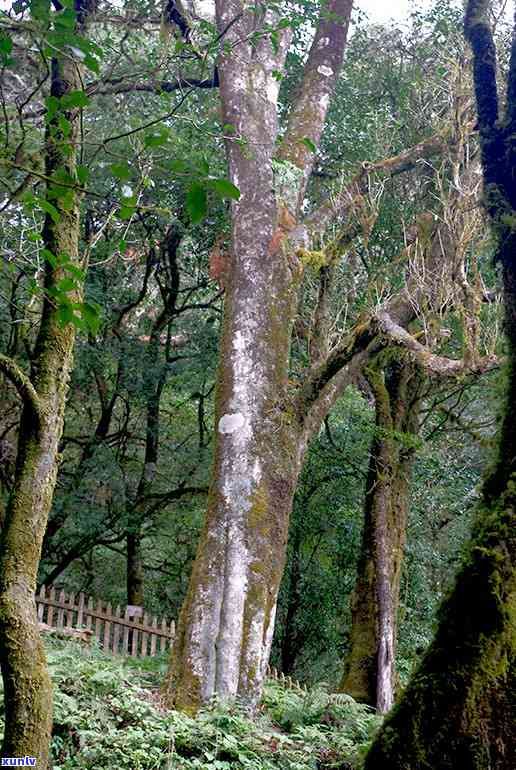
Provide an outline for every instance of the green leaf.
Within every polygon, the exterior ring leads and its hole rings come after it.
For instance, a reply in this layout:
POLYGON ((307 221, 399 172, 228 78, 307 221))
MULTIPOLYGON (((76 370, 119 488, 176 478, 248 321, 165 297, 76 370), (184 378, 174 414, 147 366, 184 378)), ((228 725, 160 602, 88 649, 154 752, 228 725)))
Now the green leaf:
POLYGON ((131 218, 135 211, 135 207, 133 206, 122 205, 119 211, 119 218, 122 220, 127 220, 131 218))
POLYGON ((47 123, 51 121, 54 117, 58 111, 60 106, 60 100, 54 96, 50 96, 45 99, 46 108, 47 108, 46 112, 45 119, 47 123))
POLYGON ((198 183, 194 183, 187 192, 186 199, 186 208, 190 216, 192 223, 198 223, 206 216, 207 210, 207 200, 206 189, 198 183))
POLYGON ((314 142, 308 137, 305 137, 301 140, 304 145, 308 147, 309 150, 313 153, 317 152, 317 148, 314 142))
POLYGON ((171 160, 165 164, 170 171, 174 173, 186 173, 191 170, 189 165, 183 161, 179 160, 171 160))
POLYGON ((163 129, 158 133, 150 133, 146 135, 144 139, 144 143, 147 148, 158 147, 164 145, 167 141, 169 135, 167 129, 163 129))
POLYGON ((63 278, 58 282, 57 287, 58 291, 62 293, 67 293, 75 290, 78 288, 76 283, 73 279, 69 278, 63 278))
POLYGON ((88 95, 82 90, 75 90, 66 94, 61 97, 61 105, 64 109, 68 109, 76 107, 84 107, 88 105, 90 101, 88 95))
POLYGON ((29 5, 32 18, 39 21, 45 21, 49 19, 50 4, 49 0, 30 0, 29 5))
POLYGON ((235 200, 239 200, 240 196, 240 189, 237 187, 226 178, 221 178, 219 179, 210 179, 207 183, 210 188, 214 189, 217 194, 223 199, 228 198, 235 200))
POLYGON ((57 312, 57 317, 59 325, 63 327, 74 320, 74 314, 71 305, 68 303, 64 303, 59 305, 57 312))
POLYGON ((56 14, 54 18, 54 22, 57 28, 62 28, 65 30, 73 30, 75 26, 76 22, 76 14, 74 10, 70 8, 65 8, 65 9, 56 14))
POLYGON ((65 266, 66 272, 74 276, 80 281, 84 281, 85 277, 84 271, 79 268, 75 265, 70 263, 65 266))
POLYGON ((88 302, 83 302, 80 308, 80 312, 88 329, 94 335, 98 332, 101 320, 100 313, 100 306, 94 303, 88 302))
POLYGON ((124 181, 131 179, 131 172, 129 167, 127 163, 121 163, 119 164, 111 164, 110 169, 113 175, 117 178, 124 181))
POLYGON ((46 261, 51 265, 55 270, 59 263, 58 257, 49 250, 45 248, 41 250, 41 254, 46 261))
POLYGON ((89 170, 85 166, 77 165, 76 172, 77 178, 80 184, 83 185, 86 183, 89 177, 89 170))
POLYGON ((98 60, 91 55, 92 54, 88 54, 84 57, 83 62, 84 66, 95 73, 95 74, 99 74, 100 69, 98 60))
POLYGON ((62 134, 65 139, 70 135, 72 128, 71 122, 62 114, 58 118, 58 124, 62 134))
POLYGON ((49 214, 54 223, 58 223, 60 220, 60 214, 58 210, 48 201, 44 199, 37 198, 36 202, 40 209, 44 211, 49 214))
POLYGON ((2 32, 0 34, 0 61, 4 66, 8 66, 13 63, 13 61, 10 55, 12 51, 12 40, 6 33, 2 32))

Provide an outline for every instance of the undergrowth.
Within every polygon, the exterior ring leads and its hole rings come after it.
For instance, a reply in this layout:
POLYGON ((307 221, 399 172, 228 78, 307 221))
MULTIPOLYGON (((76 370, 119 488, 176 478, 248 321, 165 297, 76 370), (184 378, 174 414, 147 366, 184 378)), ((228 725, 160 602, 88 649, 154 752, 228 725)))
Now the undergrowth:
POLYGON ((119 659, 103 655, 98 649, 86 649, 73 642, 53 640, 47 644, 48 659, 54 685, 54 727, 52 744, 53 770, 327 770, 350 770, 357 768, 378 724, 378 719, 367 707, 359 705, 346 696, 331 696, 319 687, 305 694, 287 690, 277 683, 267 683, 259 713, 251 718, 237 705, 227 706, 214 702, 193 718, 178 712, 164 710, 158 694, 167 661, 160 657, 144 660, 119 659))

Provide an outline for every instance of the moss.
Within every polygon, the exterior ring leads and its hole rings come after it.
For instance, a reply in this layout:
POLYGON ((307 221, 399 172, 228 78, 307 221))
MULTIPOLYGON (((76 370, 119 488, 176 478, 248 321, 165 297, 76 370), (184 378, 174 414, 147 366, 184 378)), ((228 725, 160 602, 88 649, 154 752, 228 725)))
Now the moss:
POLYGON ((328 258, 325 251, 318 251, 316 250, 312 251, 304 249, 300 249, 295 253, 304 266, 308 266, 318 272, 323 267, 328 264, 328 258))

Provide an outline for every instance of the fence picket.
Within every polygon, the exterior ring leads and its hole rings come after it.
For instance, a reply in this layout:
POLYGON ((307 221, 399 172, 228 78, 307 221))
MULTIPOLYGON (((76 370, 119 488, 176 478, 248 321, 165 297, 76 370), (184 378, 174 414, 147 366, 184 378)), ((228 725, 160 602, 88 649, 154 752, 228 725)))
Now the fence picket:
MULTIPOLYGON (((153 657, 156 653, 156 647, 158 636, 153 632, 150 637, 150 656, 153 657)), ((158 629, 157 622, 157 618, 158 617, 154 616, 152 622, 152 629, 158 629)))
POLYGON ((58 617, 56 625, 59 628, 63 628, 64 622, 64 615, 65 593, 62 589, 59 594, 59 600, 58 617))
POLYGON ((66 616, 65 627, 69 628, 73 627, 73 620, 75 608, 75 595, 73 592, 68 598, 67 602, 70 606, 70 609, 66 611, 66 616))
MULTIPOLYGON (((105 652, 110 651, 110 639, 111 623, 105 619, 104 625, 103 644, 103 648, 105 652)), ((112 610, 111 605, 109 602, 106 607, 106 613, 108 616, 112 616, 112 610)))
POLYGON ((137 657, 138 653, 138 642, 139 638, 138 621, 139 619, 135 618, 134 623, 132 630, 131 651, 131 657, 137 657))
MULTIPOLYGON (((147 657, 148 633, 144 630, 142 631, 141 646, 141 657, 147 657)), ((142 620, 144 628, 147 628, 149 624, 149 620, 148 615, 144 611, 142 620)))
MULTIPOLYGON (((125 624, 123 634, 123 645, 122 650, 123 654, 127 656, 128 654, 129 631, 129 626, 125 624)), ((125 614, 125 619, 129 621, 129 611, 130 610, 126 609, 125 614)))
POLYGON ((88 630, 92 630, 93 618, 93 599, 89 596, 87 607, 86 622, 86 626, 88 630))
POLYGON ((98 599, 97 604, 97 612, 94 617, 95 617, 95 637, 99 642, 101 638, 102 610, 103 604, 101 599, 98 599))
POLYGON ((51 587, 48 597, 49 605, 48 603, 47 625, 52 626, 54 611, 55 595, 55 591, 54 587, 51 587))
POLYGON ((162 619, 161 623, 161 627, 162 635, 160 638, 160 644, 159 651, 160 653, 164 651, 165 650, 167 645, 167 641, 165 635, 166 635, 168 631, 167 624, 165 619, 162 619))
POLYGON ((120 619, 122 617, 120 607, 118 604, 114 612, 115 621, 113 625, 113 648, 112 650, 114 655, 119 655, 120 633, 122 626, 116 622, 116 619, 120 619))
MULTIPOLYGON (((38 605, 37 608, 38 621, 41 622, 43 621, 45 606, 42 600, 38 605)), ((40 599, 43 600, 45 599, 45 587, 43 584, 40 589, 39 596, 40 599)))
POLYGON ((79 596, 78 606, 77 621, 77 627, 80 628, 83 626, 84 620, 83 614, 84 612, 84 593, 80 591, 79 596))

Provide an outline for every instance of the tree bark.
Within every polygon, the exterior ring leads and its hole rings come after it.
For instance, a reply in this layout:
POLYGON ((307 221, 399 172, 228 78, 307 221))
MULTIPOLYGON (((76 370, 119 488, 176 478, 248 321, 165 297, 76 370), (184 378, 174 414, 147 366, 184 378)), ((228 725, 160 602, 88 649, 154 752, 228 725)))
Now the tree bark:
POLYGON ((441 607, 437 633, 401 700, 391 713, 366 758, 365 770, 421 770, 434 766, 444 770, 461 767, 477 770, 506 770, 516 766, 516 567, 516 496, 514 482, 516 470, 516 435, 514 430, 516 395, 516 235, 513 224, 516 214, 514 135, 516 124, 516 43, 514 38, 508 77, 507 106, 504 119, 500 121, 496 77, 496 52, 489 22, 490 3, 486 0, 469 0, 465 17, 465 33, 473 49, 474 77, 484 176, 485 203, 497 240, 497 258, 502 264, 508 360, 505 381, 505 402, 499 428, 498 455, 486 480, 469 551, 451 592, 441 607))
MULTIPOLYGON (((52 297, 52 290, 66 274, 63 268, 47 261, 44 282, 45 294, 40 325, 33 356, 31 377, 10 374, 5 360, 0 368, 17 386, 24 403, 20 425, 15 478, 0 539, 0 659, 5 695, 5 732, 0 756, 30 756, 36 758, 38 768, 47 769, 52 719, 52 689, 47 669, 44 650, 39 634, 34 593, 43 537, 52 500, 58 467, 58 447, 62 432, 65 402, 73 356, 75 328, 71 323, 64 325, 60 322, 59 311, 52 297)), ((60 111, 49 122, 46 135, 46 175, 51 178, 55 172, 64 170, 72 179, 76 178, 76 150, 79 139, 77 111, 60 111), (57 117, 66 117, 71 127, 67 138, 61 132, 57 117)), ((79 195, 74 191, 62 207, 59 198, 53 199, 59 215, 57 222, 47 213, 42 232, 44 247, 55 256, 65 254, 76 268, 83 268, 78 255, 79 227, 79 195)), ((58 99, 71 91, 82 90, 81 65, 66 54, 51 61, 51 95, 58 99)), ((72 302, 80 301, 81 286, 77 278, 77 289, 68 295, 72 302)))
POLYGON ((365 372, 375 396, 376 428, 371 450, 364 509, 364 527, 356 583, 352 599, 352 622, 349 651, 345 663, 345 672, 339 689, 350 694, 355 700, 376 706, 380 714, 388 711, 393 703, 395 679, 394 669, 399 592, 409 501, 410 481, 414 456, 414 440, 418 431, 421 390, 424 377, 418 365, 404 359, 403 354, 388 350, 381 356, 383 362, 366 368, 365 372))
POLYGON ((295 628, 296 618, 301 602, 301 585, 302 581, 301 566, 301 532, 298 526, 293 531, 292 544, 291 567, 289 578, 289 586, 287 606, 281 648, 281 665, 283 674, 292 674, 294 670, 296 658, 299 651, 299 638, 295 628))
POLYGON ((230 176, 242 195, 232 210, 232 262, 228 276, 216 400, 217 434, 213 475, 205 524, 179 625, 164 690, 167 702, 192 712, 216 693, 223 698, 238 697, 252 708, 259 700, 269 658, 279 585, 284 565, 289 516, 303 453, 300 421, 286 395, 291 331, 297 303, 297 291, 302 271, 294 243, 304 235, 296 221, 314 158, 301 139, 319 140, 331 93, 340 69, 352 2, 348 0, 331 0, 326 6, 308 59, 298 105, 310 101, 307 111, 294 111, 279 155, 287 179, 274 178, 272 165, 277 135, 277 71, 282 71, 291 33, 283 28, 272 41, 266 27, 278 23, 277 11, 262 7, 260 17, 237 0, 217 1, 217 23, 226 45, 218 63, 223 118, 245 142, 227 141, 230 176))

